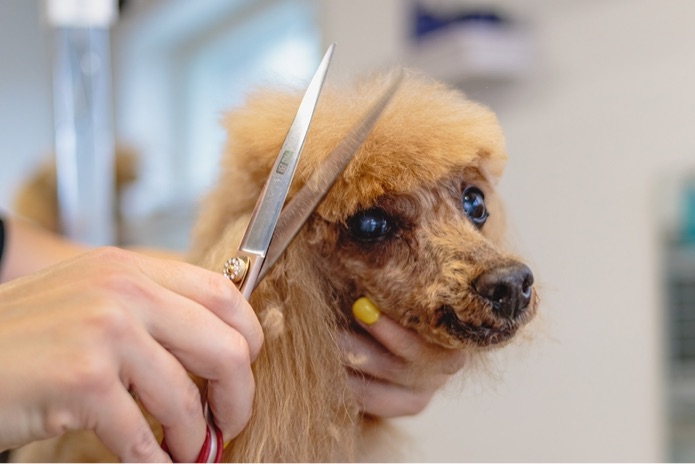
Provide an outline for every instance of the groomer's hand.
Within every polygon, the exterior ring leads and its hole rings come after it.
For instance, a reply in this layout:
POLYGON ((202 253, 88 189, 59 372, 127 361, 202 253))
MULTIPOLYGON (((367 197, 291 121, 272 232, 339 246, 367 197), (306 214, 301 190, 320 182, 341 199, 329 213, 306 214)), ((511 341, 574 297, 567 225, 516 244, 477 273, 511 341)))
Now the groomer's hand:
POLYGON ((356 320, 367 333, 343 332, 341 342, 345 362, 349 369, 349 380, 351 389, 356 396, 364 413, 378 417, 394 417, 418 414, 428 405, 435 392, 445 384, 451 376, 460 370, 465 364, 465 354, 460 350, 448 350, 427 342, 414 332, 405 328, 386 316, 368 299, 362 298, 356 302, 353 312, 356 320))
POLYGON ((168 461, 168 457, 161 449, 131 394, 135 394, 147 410, 162 424, 169 450, 177 461, 194 461, 203 443, 206 427, 198 389, 187 375, 187 371, 209 380, 209 403, 226 441, 238 434, 249 420, 254 392, 254 381, 250 367, 263 342, 262 330, 250 306, 235 288, 223 276, 181 262, 157 259, 113 248, 105 248, 92 251, 28 276, 0 285, 0 450, 59 435, 68 430, 90 429, 123 461, 168 461))

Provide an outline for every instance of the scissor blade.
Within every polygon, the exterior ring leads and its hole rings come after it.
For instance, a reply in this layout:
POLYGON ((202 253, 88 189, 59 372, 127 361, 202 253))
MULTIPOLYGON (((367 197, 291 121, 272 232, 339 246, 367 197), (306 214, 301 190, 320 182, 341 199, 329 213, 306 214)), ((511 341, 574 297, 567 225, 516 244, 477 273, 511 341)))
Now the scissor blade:
POLYGON ((402 70, 383 94, 372 106, 362 118, 313 173, 303 187, 290 201, 282 212, 278 222, 263 265, 257 279, 257 285, 279 258, 312 213, 353 158, 396 92, 403 78, 402 70))
POLYGON ((239 250, 262 257, 266 255, 274 230, 293 177, 295 170, 326 75, 335 46, 333 43, 324 56, 303 97, 296 115, 291 125, 266 183, 252 213, 249 224, 239 246, 239 250))

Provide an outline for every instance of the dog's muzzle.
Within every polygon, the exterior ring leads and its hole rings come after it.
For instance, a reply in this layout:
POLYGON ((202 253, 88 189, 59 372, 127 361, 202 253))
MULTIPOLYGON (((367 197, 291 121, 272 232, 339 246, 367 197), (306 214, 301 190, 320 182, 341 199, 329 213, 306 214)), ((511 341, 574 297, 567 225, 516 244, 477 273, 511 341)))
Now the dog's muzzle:
POLYGON ((494 313, 499 317, 512 320, 522 314, 528 307, 531 301, 532 293, 532 287, 534 280, 531 270, 525 265, 516 261, 512 261, 504 265, 492 268, 477 277, 473 283, 473 289, 479 295, 490 302, 494 313))

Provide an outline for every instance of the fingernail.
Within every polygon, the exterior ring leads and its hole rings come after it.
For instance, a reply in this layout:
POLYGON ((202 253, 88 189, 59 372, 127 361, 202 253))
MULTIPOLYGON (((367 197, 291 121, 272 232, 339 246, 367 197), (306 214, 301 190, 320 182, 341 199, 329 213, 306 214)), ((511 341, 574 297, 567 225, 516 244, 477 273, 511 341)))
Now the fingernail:
POLYGON ((365 324, 370 325, 374 324, 378 319, 380 315, 380 311, 377 306, 366 297, 361 297, 354 302, 352 308, 352 312, 355 318, 365 324))

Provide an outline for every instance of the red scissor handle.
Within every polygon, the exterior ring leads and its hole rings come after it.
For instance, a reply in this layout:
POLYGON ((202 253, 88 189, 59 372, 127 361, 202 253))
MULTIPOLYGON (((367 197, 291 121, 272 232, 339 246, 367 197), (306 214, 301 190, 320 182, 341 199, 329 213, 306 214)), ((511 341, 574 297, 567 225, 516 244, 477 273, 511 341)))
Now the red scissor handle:
MULTIPOLYGON (((220 463, 223 449, 223 440, 221 431, 208 420, 205 439, 200 451, 195 461, 197 463, 220 463)), ((168 449, 167 443, 163 440, 161 446, 164 451, 173 459, 168 449)))

